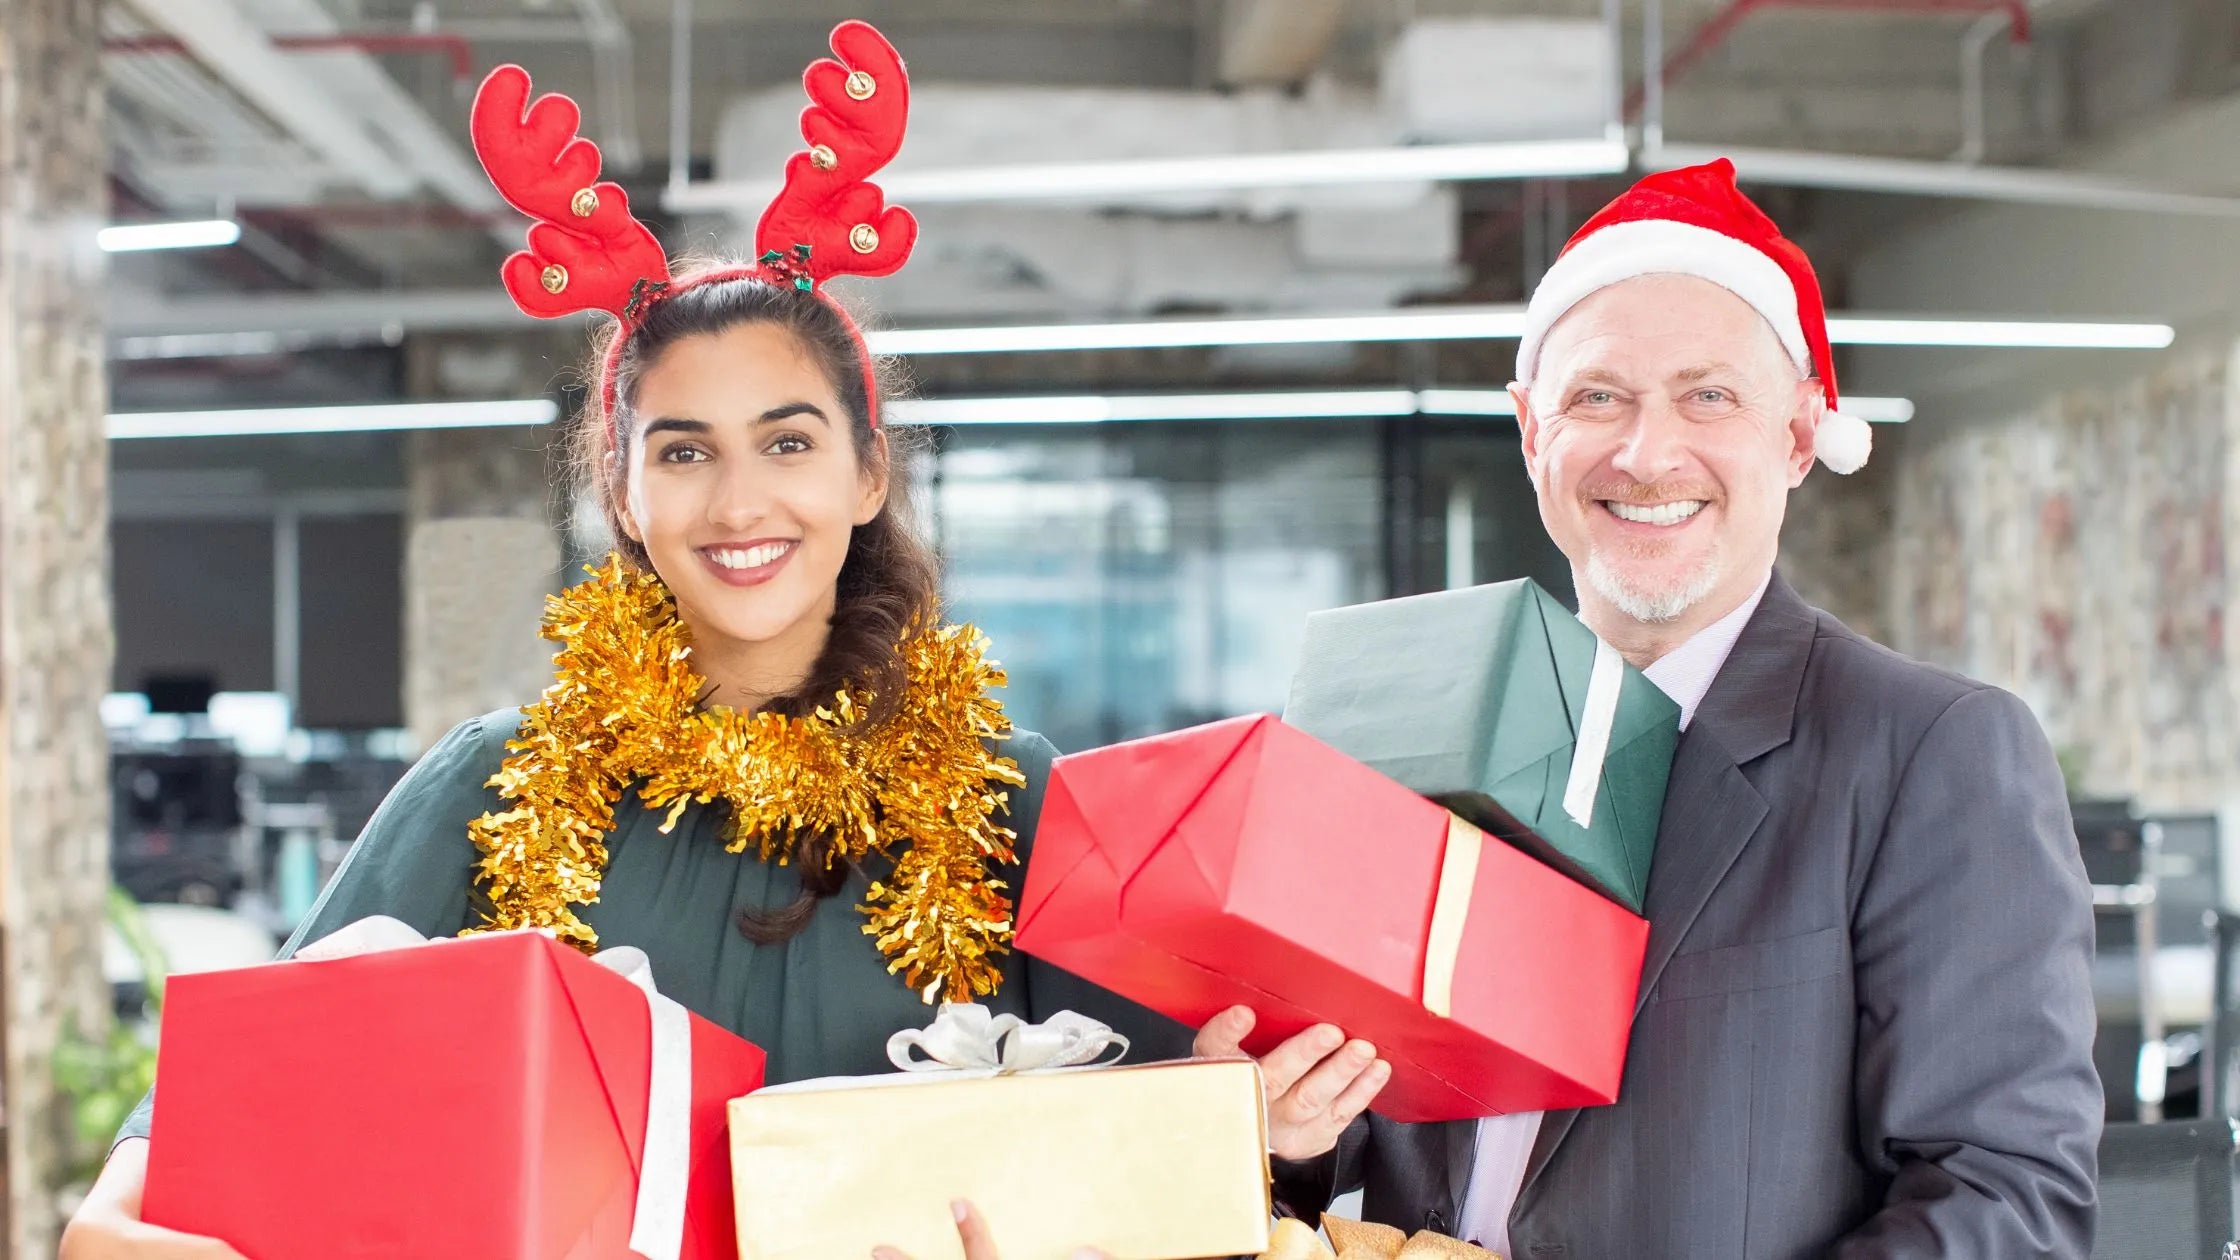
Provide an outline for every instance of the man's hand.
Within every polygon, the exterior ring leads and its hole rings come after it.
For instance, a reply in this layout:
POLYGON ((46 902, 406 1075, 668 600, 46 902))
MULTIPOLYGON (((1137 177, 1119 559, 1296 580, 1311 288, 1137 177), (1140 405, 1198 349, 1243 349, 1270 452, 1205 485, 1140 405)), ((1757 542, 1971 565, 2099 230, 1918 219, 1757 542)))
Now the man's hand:
MULTIPOLYGON (((969 1201, 959 1200, 951 1204, 963 1246, 965 1260, 1000 1260, 988 1227, 976 1208, 969 1201)), ((873 1260, 912 1260, 906 1255, 893 1247, 878 1247, 872 1252, 873 1260)), ((1075 1252, 1070 1260, 1109 1260, 1105 1253, 1092 1248, 1085 1248, 1075 1252)))
MULTIPOLYGON (((1268 1097, 1271 1154, 1295 1161, 1317 1158, 1334 1148, 1341 1134, 1372 1102, 1390 1078, 1391 1070, 1368 1041, 1348 1040, 1336 1026, 1318 1025, 1295 1035, 1258 1060, 1268 1097)), ((1199 1057, 1232 1057, 1244 1054, 1240 1046, 1255 1026, 1256 1015, 1241 1005, 1218 1014, 1196 1034, 1193 1050, 1199 1057)))

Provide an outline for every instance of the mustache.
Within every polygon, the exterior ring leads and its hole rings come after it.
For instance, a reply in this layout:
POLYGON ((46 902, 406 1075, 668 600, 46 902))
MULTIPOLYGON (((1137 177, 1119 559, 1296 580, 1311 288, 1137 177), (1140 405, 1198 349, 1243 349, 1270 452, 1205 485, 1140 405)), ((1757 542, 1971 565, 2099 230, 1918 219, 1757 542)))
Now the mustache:
POLYGON ((1589 502, 1610 501, 1633 505, 1648 506, 1677 501, 1716 501, 1717 495, 1711 488, 1694 483, 1678 482, 1643 483, 1630 481, 1610 482, 1581 488, 1581 496, 1589 502))

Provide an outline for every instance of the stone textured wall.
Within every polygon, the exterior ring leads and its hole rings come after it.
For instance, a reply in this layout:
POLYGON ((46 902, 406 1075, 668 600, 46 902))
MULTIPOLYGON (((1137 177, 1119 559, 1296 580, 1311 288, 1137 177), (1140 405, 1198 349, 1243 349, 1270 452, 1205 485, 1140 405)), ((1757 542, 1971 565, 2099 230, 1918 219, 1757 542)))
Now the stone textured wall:
POLYGON ((108 850, 107 750, 97 706, 108 686, 113 646, 108 590, 106 404, 101 317, 105 263, 93 239, 107 206, 100 0, 0 0, 0 924, 5 928, 5 1124, 9 1255, 25 1259, 55 1254, 55 1191, 67 1149, 67 1114, 52 1090, 49 1062, 66 1025, 97 1032, 108 1008, 99 964, 108 850))
POLYGON ((2235 643, 2228 613, 2235 576, 2228 558, 2240 495, 2233 492, 2240 425, 2240 377, 2226 354, 2172 356, 2145 380, 2054 397, 1998 422, 1922 428, 1899 463, 1884 612, 1891 646, 2016 691, 2032 705, 2079 778, 2078 791, 2138 798, 2154 809, 2214 809, 2240 785, 2235 726, 2235 643))
POLYGON ((553 645, 538 638, 545 595, 560 588, 564 577, 560 536, 553 526, 554 480, 543 435, 507 429, 416 432, 410 445, 405 590, 405 709, 408 726, 424 748, 458 722, 489 711, 532 702, 549 683, 553 645))

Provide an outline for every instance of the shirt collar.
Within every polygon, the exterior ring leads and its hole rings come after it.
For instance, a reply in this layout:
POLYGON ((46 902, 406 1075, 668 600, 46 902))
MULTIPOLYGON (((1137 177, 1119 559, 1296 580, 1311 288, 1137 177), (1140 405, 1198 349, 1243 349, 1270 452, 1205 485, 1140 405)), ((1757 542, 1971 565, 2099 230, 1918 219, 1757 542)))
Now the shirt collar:
POLYGON ((1679 727, 1685 731, 1749 620, 1760 605, 1771 583, 1770 571, 1751 596, 1729 614, 1689 638, 1643 670, 1644 675, 1681 708, 1679 727))

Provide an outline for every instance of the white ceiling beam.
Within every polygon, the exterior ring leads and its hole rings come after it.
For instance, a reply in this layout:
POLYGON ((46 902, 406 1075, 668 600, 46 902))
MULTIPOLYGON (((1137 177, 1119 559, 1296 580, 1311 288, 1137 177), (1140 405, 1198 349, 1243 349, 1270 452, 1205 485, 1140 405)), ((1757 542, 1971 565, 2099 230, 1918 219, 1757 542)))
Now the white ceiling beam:
POLYGON ((418 181, 316 79, 281 51, 228 0, 126 0, 149 25, 180 40, 191 53, 282 127, 317 153, 332 169, 378 198, 400 199, 413 193, 418 181))

